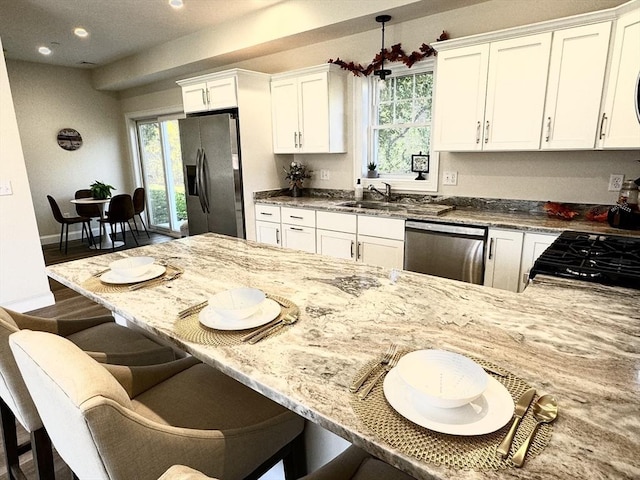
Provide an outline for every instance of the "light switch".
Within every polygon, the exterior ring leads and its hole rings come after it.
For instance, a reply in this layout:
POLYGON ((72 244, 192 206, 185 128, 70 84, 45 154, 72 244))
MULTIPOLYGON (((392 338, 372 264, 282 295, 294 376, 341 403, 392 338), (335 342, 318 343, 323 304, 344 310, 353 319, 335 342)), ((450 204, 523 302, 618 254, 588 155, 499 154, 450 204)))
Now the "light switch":
POLYGON ((11 181, 10 180, 0 179, 0 195, 11 195, 13 194, 12 190, 11 181))

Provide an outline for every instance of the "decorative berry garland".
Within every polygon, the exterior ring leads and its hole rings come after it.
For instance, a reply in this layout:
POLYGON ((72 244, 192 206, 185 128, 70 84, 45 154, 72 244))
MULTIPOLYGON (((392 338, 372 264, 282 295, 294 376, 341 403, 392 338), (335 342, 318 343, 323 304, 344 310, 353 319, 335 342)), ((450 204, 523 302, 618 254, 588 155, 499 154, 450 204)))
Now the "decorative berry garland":
MULTIPOLYGON (((391 46, 390 50, 386 48, 376 55, 371 63, 365 67, 352 61, 347 63, 339 58, 335 60, 329 58, 328 63, 338 64, 342 69, 351 71, 356 76, 367 76, 380 68, 384 55, 384 60, 390 62, 402 62, 409 68, 418 61, 430 56, 438 54, 430 45, 424 43, 419 47, 419 51, 414 51, 408 55, 402 50, 400 42, 398 44, 391 46)), ((443 41, 449 39, 448 35, 444 30, 436 41, 443 41)))

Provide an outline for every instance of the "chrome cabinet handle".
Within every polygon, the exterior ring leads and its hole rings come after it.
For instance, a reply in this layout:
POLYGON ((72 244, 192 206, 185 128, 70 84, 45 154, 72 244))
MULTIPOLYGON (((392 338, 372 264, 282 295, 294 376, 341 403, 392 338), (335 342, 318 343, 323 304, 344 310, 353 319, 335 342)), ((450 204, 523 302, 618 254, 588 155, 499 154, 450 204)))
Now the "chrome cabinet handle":
POLYGON ((352 241, 351 240, 350 257, 353 258, 354 258, 354 243, 356 242, 352 241))
POLYGON ((357 244, 356 259, 360 259, 361 257, 361 242, 358 242, 357 244))
POLYGON ((485 134, 484 143, 487 144, 489 140, 489 131, 490 123, 487 119, 485 127, 485 134))
POLYGON ((206 90, 206 96, 207 102, 205 103, 209 104, 210 102, 210 92, 207 88, 206 90))
POLYGON ((606 113, 603 113, 600 125, 600 130, 599 139, 601 139, 605 136, 604 131, 604 126, 606 119, 606 113))
POLYGON ((275 232, 276 238, 276 244, 280 245, 280 237, 279 233, 280 233, 278 228, 277 227, 275 232))
POLYGON ((298 138, 299 148, 302 148, 303 144, 302 146, 302 132, 298 132, 298 138))
POLYGON ((203 105, 207 105, 207 103, 205 95, 205 89, 201 89, 201 91, 202 101, 203 105))
POLYGON ((298 148, 298 133, 296 132, 294 132, 294 147, 297 148, 298 148))
POLYGON ((294 219, 298 219, 302 220, 304 218, 300 216, 298 216, 290 215, 290 218, 294 219))
POLYGON ((548 117, 547 122, 547 132, 545 141, 549 143, 551 131, 551 117, 548 117))
POLYGON ((303 229, 302 228, 294 227, 288 227, 292 230, 299 231, 303 231, 303 229))
POLYGON ((476 137, 476 144, 479 144, 480 142, 481 126, 481 122, 479 121, 477 122, 476 137))
POLYGON ((489 252, 488 259, 492 259, 493 255, 493 252, 494 238, 491 238, 490 241, 489 252))
POLYGON ((274 215, 272 213, 260 212, 261 215, 270 216, 274 215))

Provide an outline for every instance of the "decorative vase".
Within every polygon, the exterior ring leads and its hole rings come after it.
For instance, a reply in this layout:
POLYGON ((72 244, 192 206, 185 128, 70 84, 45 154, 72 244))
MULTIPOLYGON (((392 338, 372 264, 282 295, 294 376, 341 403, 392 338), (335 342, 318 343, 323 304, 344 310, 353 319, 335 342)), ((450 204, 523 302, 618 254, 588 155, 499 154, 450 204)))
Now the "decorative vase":
POLYGON ((297 186, 297 185, 293 185, 291 189, 291 196, 294 197, 301 197, 303 194, 303 188, 297 186))

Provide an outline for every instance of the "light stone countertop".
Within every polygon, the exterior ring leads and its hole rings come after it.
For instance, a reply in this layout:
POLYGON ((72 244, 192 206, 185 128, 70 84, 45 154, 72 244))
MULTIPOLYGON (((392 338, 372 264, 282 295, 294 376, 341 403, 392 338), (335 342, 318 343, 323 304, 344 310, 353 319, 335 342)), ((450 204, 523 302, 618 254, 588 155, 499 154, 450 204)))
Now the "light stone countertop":
POLYGON ((520 294, 403 271, 395 284, 390 282, 390 270, 216 235, 206 234, 48 267, 49 276, 103 305, 143 329, 174 342, 177 346, 305 417, 421 479, 635 479, 640 478, 640 298, 636 291, 537 276, 532 286, 520 294), (385 445, 359 421, 350 405, 348 387, 363 364, 380 355, 391 341, 411 349, 441 348, 483 358, 521 377, 541 393, 556 394, 560 410, 549 445, 537 456, 529 459, 523 468, 489 472, 459 471, 420 462, 385 445), (178 311, 201 301, 209 295, 235 286, 251 286, 293 300, 301 309, 299 322, 280 335, 256 344, 217 348, 173 339, 172 330, 178 311), (184 275, 171 283, 132 292, 94 294, 81 286, 89 277, 120 257, 150 255, 186 269, 184 275))

